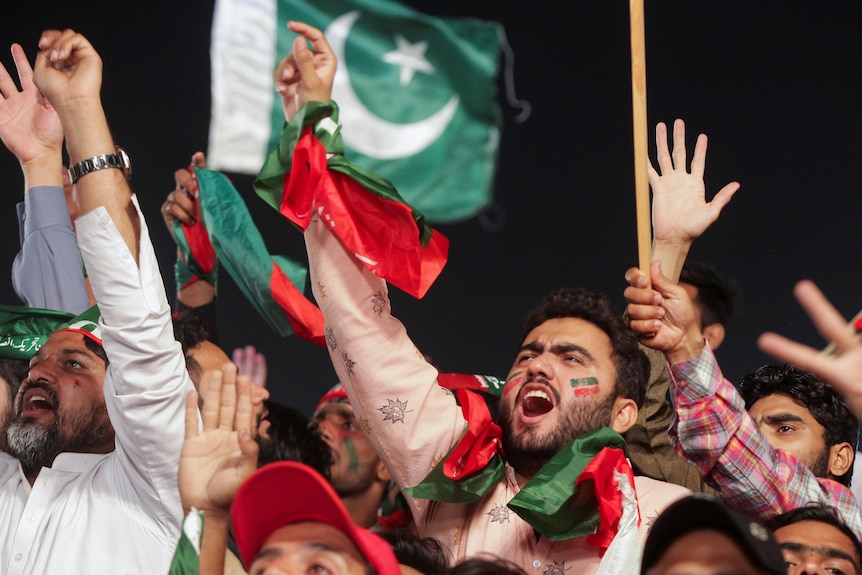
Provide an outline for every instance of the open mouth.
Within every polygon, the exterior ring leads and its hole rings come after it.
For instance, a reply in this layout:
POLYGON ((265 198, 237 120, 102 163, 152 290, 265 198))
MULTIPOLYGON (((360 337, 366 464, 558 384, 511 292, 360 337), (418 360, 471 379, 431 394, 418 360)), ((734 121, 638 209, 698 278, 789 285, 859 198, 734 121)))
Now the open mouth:
POLYGON ((524 397, 522 404, 523 413, 528 417, 535 417, 546 414, 553 409, 553 404, 548 394, 540 390, 530 390, 524 397))
POLYGON ((520 407, 523 418, 528 421, 540 418, 554 409, 558 402, 557 395, 547 382, 530 382, 523 387, 520 393, 520 407))
POLYGON ((22 411, 26 413, 54 411, 54 404, 52 396, 48 391, 39 387, 32 387, 25 392, 22 403, 22 411))

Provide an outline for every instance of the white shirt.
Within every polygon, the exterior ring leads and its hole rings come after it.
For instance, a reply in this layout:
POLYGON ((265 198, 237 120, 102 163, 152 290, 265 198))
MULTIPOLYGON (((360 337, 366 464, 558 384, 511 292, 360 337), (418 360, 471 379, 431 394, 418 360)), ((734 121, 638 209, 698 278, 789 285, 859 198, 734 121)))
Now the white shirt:
POLYGON ((147 228, 141 214, 140 269, 105 209, 100 207, 76 220, 78 241, 101 313, 102 340, 110 361, 104 386, 107 409, 116 433, 115 451, 109 454, 61 453, 50 468, 43 468, 31 489, 16 459, 0 453, 0 573, 16 574, 33 573, 117 574, 166 573, 180 532, 182 509, 177 483, 178 462, 184 435, 184 396, 192 389, 180 345, 174 340, 169 307, 147 228))

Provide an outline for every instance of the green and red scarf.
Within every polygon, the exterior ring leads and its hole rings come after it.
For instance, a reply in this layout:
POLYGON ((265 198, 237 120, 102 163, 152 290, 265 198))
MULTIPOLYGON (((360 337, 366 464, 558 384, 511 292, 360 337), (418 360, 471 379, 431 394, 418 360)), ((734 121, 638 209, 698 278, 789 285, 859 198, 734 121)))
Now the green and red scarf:
POLYGON ((184 280, 178 276, 178 288, 196 279, 202 279, 213 284, 219 263, 228 271, 242 292, 273 329, 283 336, 294 333, 325 348, 324 325, 321 312, 303 293, 302 287, 307 281, 307 268, 285 257, 270 254, 241 197, 226 176, 219 172, 195 167, 193 171, 198 189, 196 205, 196 222, 189 226, 174 220, 175 237, 189 270, 189 277, 184 280))
POLYGON ((348 250, 369 269, 380 277, 417 298, 422 298, 438 276, 447 261, 448 239, 430 228, 423 215, 406 204, 390 182, 349 162, 345 157, 338 122, 338 109, 334 102, 310 102, 304 106, 290 122, 286 124, 277 147, 268 157, 255 183, 256 191, 264 200, 304 231, 315 211, 348 250))
MULTIPOLYGON (((507 505, 546 538, 556 541, 587 535, 587 543, 597 548, 600 556, 604 554, 617 533, 623 513, 623 490, 617 478, 625 478, 634 493, 634 476, 625 454, 625 440, 618 434, 606 426, 575 439, 542 467, 507 505)), ((476 392, 461 388, 456 393, 469 428, 460 441, 420 484, 403 489, 411 497, 454 503, 472 503, 480 499, 505 476, 505 464, 501 444, 501 430, 492 420, 483 399, 476 392)))

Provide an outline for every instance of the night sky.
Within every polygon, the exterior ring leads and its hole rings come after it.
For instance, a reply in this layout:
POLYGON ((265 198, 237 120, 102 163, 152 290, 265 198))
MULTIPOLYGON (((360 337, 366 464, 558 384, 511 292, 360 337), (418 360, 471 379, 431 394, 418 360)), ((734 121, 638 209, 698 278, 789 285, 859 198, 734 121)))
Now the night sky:
MULTIPOLYGON (((739 282, 743 304, 717 357, 732 381, 770 360, 756 349, 756 336, 769 328, 818 346, 823 343, 791 295, 798 279, 813 278, 846 317, 862 309, 860 241, 862 198, 859 170, 862 89, 859 2, 646 1, 649 125, 685 118, 691 147, 698 131, 710 135, 706 180, 708 194, 734 179, 743 185, 718 222, 695 244, 690 259, 711 263, 739 282)), ((494 218, 500 229, 488 232, 478 219, 436 227, 451 239, 449 264, 424 300, 417 301, 393 289, 393 308, 419 347, 445 371, 507 374, 525 312, 554 287, 579 286, 608 293, 622 308, 625 269, 637 263, 633 182, 628 2, 613 0, 470 3, 450 0, 416 1, 407 3, 433 15, 472 17, 502 22, 514 53, 517 96, 532 103, 532 116, 524 125, 513 122, 517 113, 501 95, 504 123, 496 181, 494 218)), ((115 139, 129 151, 136 172, 133 183, 148 221, 172 298, 174 250, 158 210, 173 186, 173 170, 185 166, 194 150, 206 150, 210 99, 209 39, 212 4, 204 2, 86 2, 17 3, 0 15, 2 62, 13 69, 8 44, 18 40, 32 57, 41 28, 72 27, 88 36, 104 59, 103 99, 115 139)), ((273 397, 307 411, 336 379, 325 351, 295 337, 282 339, 270 331, 224 273, 220 282, 221 341, 226 350, 249 342, 267 353, 273 397)), ((302 238, 252 192, 250 177, 231 175, 263 232, 271 251, 304 259, 302 238)), ((0 205, 7 215, 0 239, 0 269, 9 270, 19 242, 13 207, 23 193, 23 179, 14 157, 4 150, 0 157, 3 184, 0 205)), ((0 280, 0 302, 18 304, 9 279, 0 280)))

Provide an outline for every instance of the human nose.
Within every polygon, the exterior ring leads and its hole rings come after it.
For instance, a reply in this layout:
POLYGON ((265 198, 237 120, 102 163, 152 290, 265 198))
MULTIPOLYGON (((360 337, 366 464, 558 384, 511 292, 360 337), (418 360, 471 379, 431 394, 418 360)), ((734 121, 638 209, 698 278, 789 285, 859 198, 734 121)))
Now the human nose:
POLYGON ((31 367, 28 372, 28 381, 39 381, 50 384, 56 381, 55 372, 49 361, 44 360, 31 367))
POLYGON ((324 441, 329 442, 333 441, 337 436, 336 430, 337 428, 336 422, 332 421, 332 417, 329 416, 317 421, 317 426, 324 441))
POLYGON ((270 398, 270 393, 268 389, 262 386, 254 384, 252 387, 252 399, 254 404, 261 404, 270 398))
POLYGON ((534 357, 527 365, 527 373, 530 378, 533 378, 541 376, 547 379, 552 379, 554 374, 553 367, 549 357, 544 352, 534 357))

